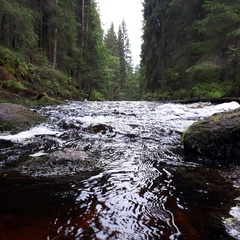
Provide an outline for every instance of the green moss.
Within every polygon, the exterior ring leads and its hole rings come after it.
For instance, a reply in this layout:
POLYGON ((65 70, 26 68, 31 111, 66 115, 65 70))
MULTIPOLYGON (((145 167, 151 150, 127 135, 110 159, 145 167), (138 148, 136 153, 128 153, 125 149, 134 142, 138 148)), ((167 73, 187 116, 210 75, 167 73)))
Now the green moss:
POLYGON ((226 220, 226 224, 231 224, 235 222, 237 220, 234 218, 227 218, 226 220))
POLYGON ((63 101, 55 99, 51 97, 50 97, 45 93, 41 94, 40 94, 35 97, 28 100, 28 103, 31 105, 40 105, 44 106, 49 105, 59 105, 64 103, 63 101))
POLYGON ((182 134, 182 142, 184 142, 186 137, 186 135, 188 132, 191 126, 189 126, 182 134))
POLYGON ((225 118, 228 114, 228 112, 223 112, 225 113, 220 113, 212 115, 211 117, 215 122, 219 122, 225 118))

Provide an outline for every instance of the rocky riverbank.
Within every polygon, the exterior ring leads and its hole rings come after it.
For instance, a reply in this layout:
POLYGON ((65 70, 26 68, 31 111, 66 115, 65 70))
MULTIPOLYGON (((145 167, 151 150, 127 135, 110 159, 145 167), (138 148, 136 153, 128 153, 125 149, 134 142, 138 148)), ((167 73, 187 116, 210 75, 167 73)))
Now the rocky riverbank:
POLYGON ((35 112, 26 107, 20 105, 7 103, 4 103, 0 104, 0 132, 6 132, 15 133, 26 130, 27 129, 39 123, 43 122, 46 118, 35 112))

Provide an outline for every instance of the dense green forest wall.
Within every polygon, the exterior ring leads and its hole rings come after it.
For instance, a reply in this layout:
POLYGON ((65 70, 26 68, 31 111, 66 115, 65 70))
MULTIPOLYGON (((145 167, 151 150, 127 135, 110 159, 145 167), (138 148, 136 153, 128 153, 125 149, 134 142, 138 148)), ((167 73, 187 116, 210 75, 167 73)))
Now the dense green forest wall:
POLYGON ((147 99, 162 100, 231 97, 240 97, 240 0, 197 0, 193 1, 179 0, 143 0, 143 40, 140 67, 134 68, 131 57, 131 48, 126 24, 124 19, 116 31, 113 24, 104 34, 96 0, 0 0, 0 98, 5 91, 10 91, 21 96, 29 98, 44 93, 59 99, 121 100, 132 100, 147 99))
POLYGON ((240 0, 213 0, 209 1, 205 0, 185 1, 187 0, 144 0, 144 10, 143 37, 141 70, 143 86, 149 98, 168 99, 212 98, 210 97, 240 96, 240 0))
POLYGON ((0 0, 0 91, 6 90, 10 90, 18 94, 25 94, 28 98, 41 91, 55 97, 76 99, 87 98, 95 100, 112 100, 135 99, 139 97, 138 85, 134 84, 135 80, 135 75, 131 59, 131 55, 129 42, 126 25, 124 21, 119 27, 118 35, 116 33, 115 45, 116 51, 112 52, 108 43, 110 38, 109 31, 105 37, 101 24, 97 3, 95 0, 0 0))

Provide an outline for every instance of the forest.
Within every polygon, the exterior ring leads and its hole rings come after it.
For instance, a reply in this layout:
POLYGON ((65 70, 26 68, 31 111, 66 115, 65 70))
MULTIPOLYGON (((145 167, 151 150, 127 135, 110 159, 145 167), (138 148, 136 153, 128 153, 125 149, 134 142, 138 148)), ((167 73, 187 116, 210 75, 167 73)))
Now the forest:
POLYGON ((65 99, 115 100, 122 100, 126 99, 133 100, 139 98, 138 85, 135 81, 135 70, 132 63, 130 46, 126 24, 124 19, 116 31, 113 26, 105 33, 103 32, 97 2, 92 0, 0 0, 0 92, 1 96, 8 91, 28 97, 38 96, 38 94, 43 93, 56 98, 65 99))
POLYGON ((148 94, 148 98, 167 99, 182 99, 203 98, 238 97, 240 93, 240 0, 197 0, 193 1, 179 0, 144 0, 144 7, 143 38, 141 70, 144 91, 148 94))
POLYGON ((143 0, 142 44, 141 61, 138 67, 132 64, 131 44, 129 40, 127 26, 124 19, 116 30, 113 24, 105 33, 102 27, 97 0, 0 0, 0 99, 4 99, 10 93, 26 98, 37 98, 44 94, 57 99, 92 100, 170 100, 229 97, 238 97, 240 92, 240 0, 197 0, 193 1, 179 0, 143 0))

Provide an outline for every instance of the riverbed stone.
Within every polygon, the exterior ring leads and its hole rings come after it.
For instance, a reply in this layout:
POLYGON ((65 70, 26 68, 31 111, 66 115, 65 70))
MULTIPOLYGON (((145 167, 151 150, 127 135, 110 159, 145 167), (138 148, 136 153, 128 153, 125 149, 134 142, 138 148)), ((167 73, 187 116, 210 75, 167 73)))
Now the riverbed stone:
POLYGON ((35 125, 44 121, 45 119, 46 118, 28 108, 21 105, 8 103, 3 103, 1 104, 0 105, 0 132, 4 132, 17 133, 26 130, 35 125))
POLYGON ((185 157, 187 161, 201 162, 213 164, 228 165, 240 165, 240 108, 233 110, 228 112, 215 114, 200 121, 193 123, 184 133, 182 138, 184 147, 185 157))
POLYGON ((80 172, 94 169, 95 164, 88 155, 85 151, 83 151, 71 148, 66 148, 54 151, 48 154, 43 155, 38 157, 33 157, 24 163, 20 164, 20 165, 16 170, 21 172, 23 174, 27 175, 44 177, 55 176, 61 176, 72 175, 80 172))

